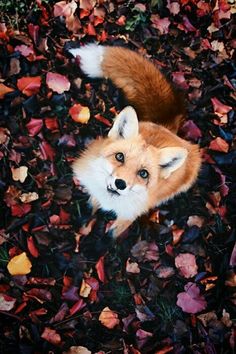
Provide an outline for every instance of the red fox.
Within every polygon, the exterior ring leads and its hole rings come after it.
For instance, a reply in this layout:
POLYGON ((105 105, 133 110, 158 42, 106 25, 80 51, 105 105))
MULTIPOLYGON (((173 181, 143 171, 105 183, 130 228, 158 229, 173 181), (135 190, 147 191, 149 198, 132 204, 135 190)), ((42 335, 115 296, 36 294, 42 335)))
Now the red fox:
POLYGON ((135 219, 161 203, 190 188, 196 180, 201 164, 201 159, 198 146, 185 141, 176 135, 179 127, 185 116, 185 111, 182 99, 165 77, 154 64, 134 51, 121 47, 112 47, 93 44, 69 50, 74 57, 79 56, 81 70, 91 78, 109 78, 118 88, 122 89, 131 106, 124 108, 116 117, 107 137, 94 140, 73 164, 73 170, 76 177, 87 190, 94 209, 101 208, 107 211, 111 210, 116 213, 117 218, 112 227, 115 236, 119 236, 135 219))

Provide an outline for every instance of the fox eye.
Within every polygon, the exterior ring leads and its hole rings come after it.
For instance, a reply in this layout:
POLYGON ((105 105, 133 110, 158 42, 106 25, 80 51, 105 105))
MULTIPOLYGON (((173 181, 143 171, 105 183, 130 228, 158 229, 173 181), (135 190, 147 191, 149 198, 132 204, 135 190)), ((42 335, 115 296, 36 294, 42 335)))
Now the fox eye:
POLYGON ((144 179, 147 179, 149 175, 148 171, 145 169, 141 169, 143 170, 139 170, 138 173, 139 176, 144 179))
POLYGON ((124 160, 124 154, 120 152, 119 152, 117 153, 116 153, 115 157, 117 161, 122 162, 123 164, 124 160))

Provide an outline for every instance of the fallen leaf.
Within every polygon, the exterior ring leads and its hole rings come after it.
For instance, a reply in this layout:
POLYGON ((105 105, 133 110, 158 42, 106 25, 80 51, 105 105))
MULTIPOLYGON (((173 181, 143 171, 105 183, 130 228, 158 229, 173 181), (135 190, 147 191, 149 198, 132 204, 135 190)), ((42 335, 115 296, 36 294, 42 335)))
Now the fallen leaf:
POLYGON ((21 54, 22 55, 25 57, 30 56, 28 55, 33 55, 35 54, 34 50, 32 46, 28 46, 23 44, 21 45, 17 45, 14 50, 15 51, 19 51, 21 54))
POLYGON ((161 18, 158 16, 160 15, 152 14, 150 20, 151 18, 152 26, 160 31, 161 35, 164 34, 168 33, 170 24, 170 20, 167 18, 169 17, 161 18))
POLYGON ((45 327, 45 328, 42 334, 41 333, 41 338, 45 339, 45 340, 54 345, 59 345, 61 342, 61 337, 55 330, 48 327, 45 327))
POLYGON ((172 2, 169 0, 167 0, 167 7, 169 10, 171 14, 176 15, 180 12, 180 4, 177 2, 172 2))
POLYGON ((191 217, 190 215, 187 221, 187 224, 189 227, 196 226, 200 228, 204 225, 205 219, 203 217, 196 215, 192 215, 191 217))
POLYGON ((69 113, 74 121, 80 123, 87 123, 90 118, 90 111, 88 107, 85 107, 79 104, 75 104, 69 109, 69 113))
POLYGON ((177 304, 184 312, 194 314, 199 312, 205 309, 207 305, 205 298, 201 295, 200 294, 200 290, 197 286, 196 284, 190 282, 186 284, 184 288, 186 292, 182 292, 177 295, 177 304))
POLYGON ((180 253, 175 259, 175 265, 178 269, 181 275, 182 275, 186 278, 190 278, 196 275, 198 271, 198 268, 196 263, 196 259, 194 255, 189 253, 180 253))
POLYGON ((227 153, 229 149, 229 145, 225 140, 220 137, 218 137, 216 138, 210 142, 209 149, 216 151, 224 152, 227 153))
POLYGON ((86 283, 84 279, 82 279, 82 281, 79 294, 82 297, 86 297, 84 298, 88 297, 92 289, 90 285, 86 283))
POLYGON ((37 193, 35 192, 31 192, 27 193, 23 193, 19 196, 19 200, 20 199, 22 203, 29 203, 38 199, 39 199, 39 197, 37 193))
POLYGON ((41 78, 40 76, 36 76, 34 77, 23 77, 17 80, 17 86, 20 91, 24 94, 29 97, 39 92, 41 85, 41 78))
POLYGON ((24 182, 28 175, 28 167, 24 166, 22 166, 18 168, 11 168, 12 173, 12 177, 14 181, 20 181, 22 183, 24 182))
POLYGON ((30 261, 25 252, 22 253, 12 258, 9 262, 7 266, 7 268, 10 274, 13 275, 24 275, 30 273, 32 265, 30 261))
POLYGON ((15 90, 1 83, 0 84, 0 99, 4 98, 6 94, 7 94, 14 91, 15 90))
POLYGON ((134 274, 138 274, 140 273, 140 269, 138 264, 137 262, 133 262, 129 259, 131 258, 129 258, 126 263, 126 272, 132 273, 134 274))
POLYGON ((64 351, 63 354, 91 354, 93 353, 86 348, 87 347, 79 346, 71 346, 68 351, 64 351))
POLYGON ((106 280, 105 272, 104 267, 104 256, 102 256, 98 261, 95 266, 98 276, 99 280, 104 283, 106 280))
POLYGON ((215 97, 210 99, 212 100, 211 101, 213 105, 213 108, 215 113, 218 114, 222 115, 223 114, 227 114, 231 109, 232 111, 232 107, 224 104, 219 100, 215 97))
POLYGON ((117 313, 113 312, 109 307, 105 307, 102 311, 99 317, 99 321, 106 327, 110 329, 114 328, 115 326, 119 324, 120 321, 119 320, 117 313))
POLYGON ((46 83, 48 87, 59 94, 61 94, 70 89, 70 83, 66 76, 57 73, 49 72, 48 72, 46 76, 46 83))
POLYGON ((38 134, 41 130, 43 126, 43 121, 44 120, 40 119, 31 118, 31 119, 26 125, 28 131, 30 136, 34 136, 38 134))
POLYGON ((209 311, 211 312, 204 313, 200 315, 197 316, 198 319, 202 322, 205 327, 207 327, 209 324, 209 322, 217 320, 217 316, 215 312, 213 311, 209 311))
POLYGON ((0 310, 3 311, 9 311, 13 308, 14 308, 16 300, 16 299, 12 297, 5 294, 2 294, 1 292, 0 297, 0 310))

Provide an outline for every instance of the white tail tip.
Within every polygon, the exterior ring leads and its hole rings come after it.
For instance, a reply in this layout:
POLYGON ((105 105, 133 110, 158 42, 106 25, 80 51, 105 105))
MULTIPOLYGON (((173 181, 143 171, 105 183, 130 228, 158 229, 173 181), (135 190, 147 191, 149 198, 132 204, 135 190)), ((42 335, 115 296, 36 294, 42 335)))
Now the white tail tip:
POLYGON ((89 44, 79 48, 76 48, 70 49, 70 53, 75 57, 79 56, 80 58, 80 66, 83 72, 87 75, 92 78, 96 78, 103 77, 103 73, 101 65, 103 58, 105 47, 99 45, 92 43, 94 44, 89 44))

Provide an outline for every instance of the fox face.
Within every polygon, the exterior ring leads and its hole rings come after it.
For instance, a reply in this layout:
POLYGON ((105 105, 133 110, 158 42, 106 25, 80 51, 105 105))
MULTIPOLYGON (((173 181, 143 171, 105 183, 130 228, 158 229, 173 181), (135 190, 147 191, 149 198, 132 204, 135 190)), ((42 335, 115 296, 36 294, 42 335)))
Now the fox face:
MULTIPOLYGON (((107 137, 98 139, 91 143, 78 159, 73 163, 73 170, 75 175, 90 194, 92 203, 106 210, 112 210, 116 213, 117 217, 126 220, 133 220, 164 200, 168 199, 175 194, 185 188, 184 181, 176 181, 176 175, 180 179, 181 175, 180 171, 186 162, 188 155, 188 150, 186 146, 182 147, 178 141, 173 143, 168 146, 168 142, 160 138, 158 143, 158 136, 154 133, 156 139, 149 141, 149 137, 152 137, 153 130, 157 129, 158 125, 147 122, 139 124, 135 110, 131 107, 126 107, 116 118, 113 125, 107 137), (150 124, 152 133, 147 134, 150 124)), ((168 134, 174 135, 163 127, 159 127, 160 132, 164 129, 164 135, 168 134)), ((175 139, 183 140, 177 137, 175 139)))

